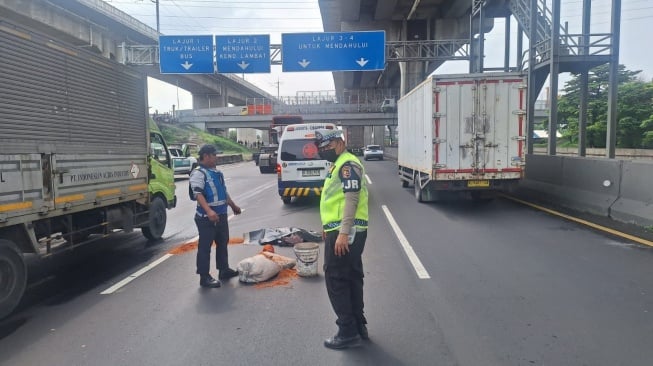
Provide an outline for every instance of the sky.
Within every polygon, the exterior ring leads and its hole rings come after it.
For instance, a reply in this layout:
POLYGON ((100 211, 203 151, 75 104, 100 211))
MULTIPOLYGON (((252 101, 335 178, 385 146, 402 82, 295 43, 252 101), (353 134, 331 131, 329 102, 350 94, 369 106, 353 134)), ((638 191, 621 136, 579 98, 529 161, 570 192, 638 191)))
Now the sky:
MULTIPOLYGON (((281 33, 319 32, 323 29, 317 0, 160 0, 159 15, 160 33, 167 35, 200 35, 269 34, 271 44, 281 44, 281 33)), ((646 37, 651 37, 651 27, 647 25, 653 21, 653 2, 649 0, 622 0, 620 51, 620 62, 630 70, 642 70, 641 77, 646 80, 653 80, 653 43, 646 37)), ((334 89, 332 74, 328 72, 305 72, 281 73, 281 66, 272 65, 270 74, 243 74, 246 80, 273 95, 294 96, 299 91, 321 91, 334 89)), ((191 93, 172 85, 149 78, 148 85, 150 106, 161 113, 171 111, 174 104, 177 109, 192 109, 191 93)), ((103 0, 155 29, 156 29, 156 9, 154 0, 103 0)), ((486 67, 498 67, 503 65, 504 19, 496 19, 494 29, 486 35, 486 67)), ((591 33, 609 32, 611 0, 592 0, 592 18, 591 33)), ((561 20, 568 23, 569 33, 580 33, 582 0, 562 0, 561 20)), ((439 73, 464 73, 468 71, 468 63, 464 61, 448 61, 435 71, 439 73)), ((516 24, 513 19, 511 26, 512 50, 511 65, 515 65, 516 24)), ((562 75, 559 84, 561 89, 570 77, 562 75)))

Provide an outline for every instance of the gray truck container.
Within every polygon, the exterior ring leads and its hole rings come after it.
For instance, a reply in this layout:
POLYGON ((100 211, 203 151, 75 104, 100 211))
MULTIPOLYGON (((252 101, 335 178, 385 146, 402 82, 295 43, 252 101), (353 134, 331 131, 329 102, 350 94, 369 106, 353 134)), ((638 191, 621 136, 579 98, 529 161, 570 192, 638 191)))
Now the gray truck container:
MULTIPOLYGON (((135 227, 142 227, 144 236, 159 239, 165 227, 165 208, 175 205, 175 200, 163 198, 151 201, 148 186, 149 174, 148 157, 150 142, 147 111, 146 78, 122 65, 0 20, 0 169, 0 319, 16 306, 25 288, 26 268, 21 254, 30 253, 45 256, 86 243, 91 234, 109 234, 115 229, 130 231, 135 227)), ((164 141, 160 137, 157 166, 159 179, 166 178, 164 173, 170 166, 170 158, 164 141)))

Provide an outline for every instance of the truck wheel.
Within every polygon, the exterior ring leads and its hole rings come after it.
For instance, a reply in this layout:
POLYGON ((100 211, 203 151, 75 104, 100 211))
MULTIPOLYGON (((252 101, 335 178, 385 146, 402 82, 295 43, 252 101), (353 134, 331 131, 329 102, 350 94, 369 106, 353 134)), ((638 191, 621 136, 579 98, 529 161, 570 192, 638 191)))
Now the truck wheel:
POLYGON ((22 254, 14 243, 8 240, 0 239, 0 320, 11 313, 19 303, 25 291, 27 282, 27 269, 22 254))
POLYGON ((152 201, 150 206, 149 217, 149 223, 142 228, 142 232, 145 237, 149 240, 157 240, 161 238, 165 229, 167 218, 166 209, 164 201, 159 197, 155 197, 152 201))
POLYGON ((409 182, 407 180, 403 180, 402 178, 401 183, 402 187, 405 188, 409 187, 409 182))
POLYGON ((421 203, 422 202, 424 202, 423 197, 422 190, 420 186, 419 180, 417 177, 414 182, 414 191, 416 200, 421 203))
POLYGON ((284 204, 290 204, 291 202, 291 198, 293 197, 288 196, 285 196, 281 197, 281 198, 284 204))

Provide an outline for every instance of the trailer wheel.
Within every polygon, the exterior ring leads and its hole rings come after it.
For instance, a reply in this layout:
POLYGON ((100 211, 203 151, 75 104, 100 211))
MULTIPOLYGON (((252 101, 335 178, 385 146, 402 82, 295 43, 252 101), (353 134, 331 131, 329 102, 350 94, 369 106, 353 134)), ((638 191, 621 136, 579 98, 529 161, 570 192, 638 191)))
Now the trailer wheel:
POLYGON ((416 200, 421 203, 422 202, 424 202, 423 197, 423 193, 421 188, 420 186, 419 177, 418 175, 415 179, 414 184, 414 192, 416 200))
POLYGON ((27 282, 27 269, 22 254, 14 243, 8 240, 0 239, 0 319, 4 318, 12 312, 19 303, 25 291, 27 282))
POLYGON ((166 209, 164 201, 159 197, 155 197, 152 201, 150 206, 149 217, 149 223, 142 228, 142 232, 145 237, 149 240, 157 240, 161 238, 165 229, 167 218, 166 209))
POLYGON ((291 202, 291 198, 293 197, 288 196, 284 196, 282 197, 281 198, 283 203, 286 204, 290 204, 291 202))

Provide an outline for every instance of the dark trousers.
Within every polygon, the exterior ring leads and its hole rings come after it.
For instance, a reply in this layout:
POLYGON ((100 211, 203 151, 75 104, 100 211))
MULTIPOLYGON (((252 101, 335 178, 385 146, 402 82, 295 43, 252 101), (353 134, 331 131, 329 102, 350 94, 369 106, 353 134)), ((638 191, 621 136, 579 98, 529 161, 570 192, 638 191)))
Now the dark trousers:
POLYGON ((358 324, 367 324, 364 314, 363 289, 363 279, 364 275, 361 255, 364 249, 367 233, 366 231, 356 233, 354 241, 349 247, 349 252, 339 257, 334 254, 334 247, 339 231, 335 230, 326 233, 325 244, 324 267, 327 292, 333 309, 337 316, 336 324, 339 328, 339 335, 346 336, 352 336, 358 333, 358 324))
POLYGON ((210 268, 210 262, 211 246, 214 241, 216 244, 216 266, 218 270, 225 270, 229 268, 228 259, 228 245, 229 235, 228 218, 227 214, 219 214, 219 222, 215 223, 211 222, 208 218, 195 215, 195 221, 199 235, 198 250, 196 260, 196 273, 202 275, 209 274, 210 268))

